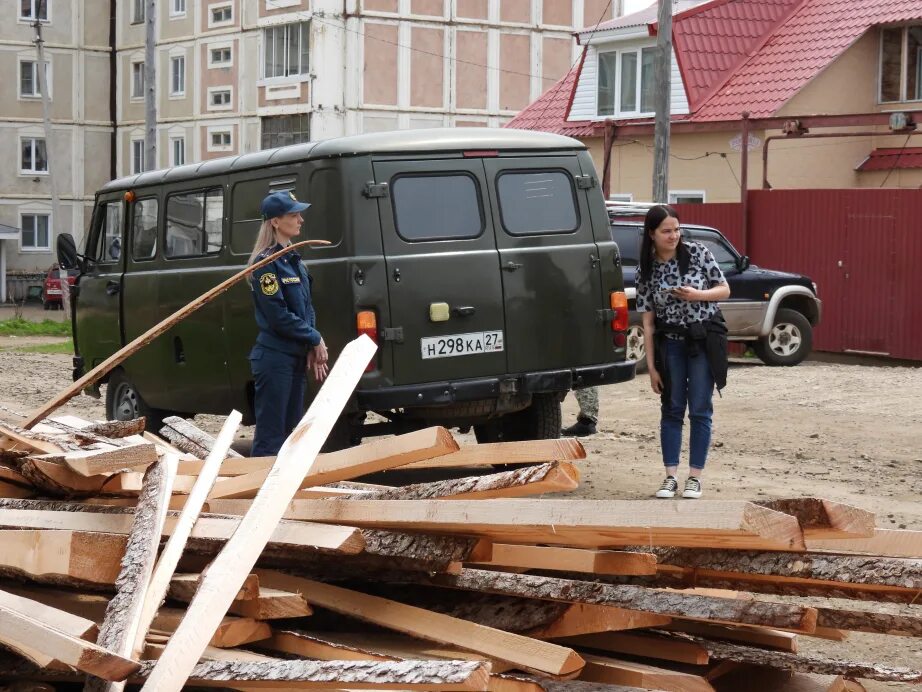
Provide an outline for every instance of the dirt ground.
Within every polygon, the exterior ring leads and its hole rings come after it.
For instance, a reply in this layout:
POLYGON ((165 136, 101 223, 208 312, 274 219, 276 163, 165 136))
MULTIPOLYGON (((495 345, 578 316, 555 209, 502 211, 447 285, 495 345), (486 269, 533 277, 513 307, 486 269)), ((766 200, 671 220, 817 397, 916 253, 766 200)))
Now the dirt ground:
MULTIPOLYGON (((733 500, 793 496, 817 496, 853 504, 877 513, 879 527, 922 529, 922 368, 809 361, 795 368, 769 368, 753 362, 732 363, 728 386, 716 401, 713 448, 704 477, 705 498, 733 500)), ((643 374, 630 383, 602 388, 599 433, 584 440, 589 457, 582 466, 584 483, 576 495, 587 498, 641 499, 650 497, 663 478, 658 441, 658 402, 643 374)), ((0 404, 20 413, 32 410, 71 383, 71 366, 69 356, 19 352, 24 340, 0 337, 0 404)), ((922 642, 914 639, 852 633, 844 643, 801 637, 800 651, 922 669, 922 642)), ((104 417, 102 402, 82 395, 65 406, 62 410, 93 419, 104 417)), ((855 606, 922 615, 922 605, 863 606, 849 602, 855 606)), ((564 404, 564 425, 574 421, 576 402, 569 396, 564 404)), ((201 415, 198 423, 215 431, 221 419, 201 415)), ((867 682, 867 690, 897 689, 902 686, 867 682)), ((240 441, 251 436, 252 429, 243 429, 240 441)))

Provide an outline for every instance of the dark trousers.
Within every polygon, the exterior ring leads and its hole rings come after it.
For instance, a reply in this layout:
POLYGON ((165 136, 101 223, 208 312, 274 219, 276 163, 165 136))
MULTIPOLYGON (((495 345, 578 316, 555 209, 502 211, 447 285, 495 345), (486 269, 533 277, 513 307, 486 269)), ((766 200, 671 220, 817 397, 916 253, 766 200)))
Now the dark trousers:
POLYGON ((257 345, 251 352, 249 358, 255 381, 255 411, 256 427, 251 456, 275 456, 285 440, 303 416, 305 383, 306 357, 292 355, 257 345))

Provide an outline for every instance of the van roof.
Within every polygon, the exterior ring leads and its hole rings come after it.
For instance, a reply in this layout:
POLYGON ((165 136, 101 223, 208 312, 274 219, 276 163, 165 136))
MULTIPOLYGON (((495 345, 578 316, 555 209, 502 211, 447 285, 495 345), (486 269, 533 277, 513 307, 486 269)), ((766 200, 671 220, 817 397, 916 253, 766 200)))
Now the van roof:
POLYGON ((101 188, 100 192, 171 182, 178 182, 205 176, 226 174, 230 172, 262 167, 266 165, 331 157, 414 152, 420 153, 455 152, 474 149, 481 150, 577 150, 586 148, 581 141, 555 134, 515 129, 487 128, 433 128, 382 132, 340 137, 208 160, 199 163, 145 172, 113 180, 101 188))

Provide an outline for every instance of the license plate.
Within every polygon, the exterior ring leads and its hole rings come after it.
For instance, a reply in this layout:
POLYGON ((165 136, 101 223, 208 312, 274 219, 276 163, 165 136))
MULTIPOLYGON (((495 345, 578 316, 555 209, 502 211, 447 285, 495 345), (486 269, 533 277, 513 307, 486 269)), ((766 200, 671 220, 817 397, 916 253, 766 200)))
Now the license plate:
POLYGON ((47 289, 45 294, 52 295, 58 295, 62 294, 62 290, 60 289, 47 289))
POLYGON ((421 353, 423 359, 443 358, 476 354, 500 352, 504 350, 503 331, 488 331, 435 337, 421 338, 421 353))

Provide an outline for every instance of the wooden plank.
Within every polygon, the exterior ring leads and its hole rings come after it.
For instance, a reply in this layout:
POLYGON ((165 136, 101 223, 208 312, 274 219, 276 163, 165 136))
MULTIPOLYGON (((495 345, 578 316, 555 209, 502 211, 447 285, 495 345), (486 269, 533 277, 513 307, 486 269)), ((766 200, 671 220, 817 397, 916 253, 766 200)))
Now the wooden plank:
POLYGON ((123 680, 140 668, 138 663, 112 653, 92 643, 77 638, 60 630, 45 624, 32 617, 0 605, 0 642, 18 652, 35 651, 53 660, 57 660, 78 670, 107 680, 118 681, 123 680))
MULTIPOLYGON (((150 587, 144 595, 139 618, 140 625, 135 634, 132 651, 138 655, 143 648, 145 635, 159 608, 166 596, 174 573, 201 512, 202 507, 217 477, 221 464, 233 440, 243 416, 239 411, 233 410, 226 419, 217 439, 213 441, 213 449, 207 458, 201 474, 197 476, 189 498, 178 518, 151 577, 150 587)), ((163 457, 170 460, 171 469, 175 470, 179 460, 173 455, 163 457)))
POLYGON ((109 477, 105 475, 85 477, 73 471, 63 464, 45 459, 38 457, 28 457, 22 460, 19 465, 19 472, 27 478, 32 485, 52 496, 65 496, 95 494, 99 492, 109 477))
MULTIPOLYGON (((176 446, 203 459, 210 455, 216 442, 215 438, 200 429, 191 421, 178 416, 170 416, 164 419, 164 425, 160 433, 176 446)), ((225 456, 229 458, 242 458, 240 454, 228 447, 225 456)))
MULTIPOLYGON (((402 466, 422 458, 438 456, 458 449, 458 444, 445 428, 434 427, 389 438, 379 438, 359 446, 323 455, 319 457, 296 489, 321 485, 370 473, 402 466)), ((208 499, 251 497, 263 484, 270 472, 265 469, 245 475, 227 479, 213 490, 208 499)))
POLYGON ((50 442, 28 435, 26 431, 21 431, 17 426, 10 424, 0 424, 0 447, 9 450, 19 450, 23 449, 41 454, 61 453, 62 449, 58 446, 50 442))
POLYGON ((35 496, 35 490, 34 489, 13 483, 8 482, 4 480, 0 480, 0 497, 9 498, 29 498, 35 496))
POLYGON ((244 601, 235 600, 228 609, 230 613, 259 620, 281 619, 302 617, 311 615, 313 611, 302 596, 298 594, 280 590, 261 587, 258 598, 244 601))
POLYGON ((584 634, 662 626, 667 625, 672 621, 671 617, 639 611, 634 611, 616 607, 591 604, 576 603, 569 606, 559 618, 550 624, 525 632, 527 636, 539 639, 547 639, 574 636, 584 634))
MULTIPOLYGON (((268 623, 250 618, 233 616, 227 616, 221 617, 206 645, 222 648, 231 648, 261 641, 269 638, 272 632, 268 623)), ((185 610, 174 608, 160 608, 151 626, 151 631, 158 631, 166 633, 172 636, 179 628, 186 614, 185 610)))
MULTIPOLYGON (((169 593, 170 598, 184 602, 191 601, 200 583, 201 575, 197 573, 191 574, 173 574, 170 580, 169 593)), ((249 574, 234 599, 235 601, 250 600, 257 598, 259 594, 259 584, 258 577, 254 574, 249 574)))
POLYGON ((453 453, 435 458, 431 458, 414 462, 404 467, 413 469, 424 468, 452 468, 472 466, 486 466, 517 463, 529 463, 555 461, 572 461, 586 458, 586 452, 580 441, 574 438, 553 439, 481 444, 463 446, 453 453))
POLYGON ((873 536, 867 538, 835 539, 809 539, 807 543, 809 551, 828 551, 838 553, 846 553, 850 552, 893 557, 922 558, 922 531, 893 529, 875 529, 873 536))
MULTIPOLYGON (((137 495, 143 489, 143 474, 136 472, 124 472, 113 475, 105 482, 100 490, 101 493, 116 495, 137 495)), ((194 486, 197 479, 197 476, 177 476, 173 488, 173 493, 188 495, 194 486)))
POLYGON ((922 637, 922 615, 906 614, 894 614, 888 613, 825 607, 819 607, 818 612, 817 626, 842 630, 886 634, 899 636, 922 637))
MULTIPOLYGON (((144 602, 154 569, 160 544, 160 539, 167 512, 167 502, 170 497, 178 459, 172 455, 165 455, 163 459, 150 466, 145 474, 145 482, 133 520, 119 574, 115 582, 116 593, 108 605, 97 641, 100 646, 125 658, 135 658, 143 648, 135 645, 139 632, 142 645, 150 621, 143 613, 144 602)), ((85 692, 117 692, 124 689, 124 683, 105 683, 98 678, 90 678, 84 688, 85 692)))
POLYGON ((725 640, 795 653, 797 652, 797 635, 790 632, 766 628, 744 627, 736 627, 682 619, 677 617, 671 625, 666 625, 664 629, 675 631, 680 631, 713 639, 725 640))
POLYGON ((158 456, 156 448, 151 442, 145 442, 122 447, 100 450, 88 450, 76 452, 67 452, 62 455, 48 455, 44 458, 50 461, 58 461, 64 464, 74 472, 86 477, 113 473, 126 469, 143 469, 157 461, 158 456))
MULTIPOLYGON (((0 480, 6 485, 12 484, 13 485, 26 486, 30 485, 29 481, 16 470, 7 464, 0 463, 0 480)), ((21 456, 28 456, 24 452, 21 456)))
POLYGON ((670 692, 714 692, 713 686, 702 676, 657 667, 650 665, 609 657, 605 657, 586 654, 586 666, 580 676, 580 680, 609 684, 627 685, 670 692))
POLYGON ((868 537, 873 535, 875 528, 875 515, 871 512, 849 505, 819 498, 794 498, 759 501, 757 504, 795 516, 801 524, 806 538, 811 539, 868 537))
POLYGON ((85 583, 103 585, 113 585, 121 568, 121 562, 128 541, 125 536, 99 533, 63 530, 0 530, 0 572, 8 576, 23 575, 37 581, 56 583, 85 583))
MULTIPOLYGON (((283 445, 273 466, 250 508, 233 535, 209 567, 201 587, 189 607, 187 618, 176 631, 161 659, 157 662, 144 687, 147 692, 180 690, 205 647, 221 616, 233 602, 233 598, 268 542, 288 503, 313 465, 317 455, 376 350, 371 339, 364 335, 346 345, 304 417, 283 445)), ((270 584, 265 584, 271 588, 285 588, 270 584)))
POLYGON ((66 389, 52 398, 31 414, 23 424, 23 428, 30 428, 86 388, 94 384, 106 374, 122 362, 193 312, 210 302, 253 271, 273 261, 295 248, 306 245, 328 245, 328 241, 318 240, 306 240, 291 244, 259 261, 249 265, 170 315, 134 339, 88 372, 66 389))
POLYGON ((692 642, 670 640, 647 634, 616 632, 603 632, 570 636, 556 639, 561 643, 571 646, 585 647, 596 650, 694 665, 705 665, 709 663, 709 654, 703 646, 692 642))
POLYGON ((0 591, 0 605, 8 609, 33 618, 44 624, 78 639, 93 641, 98 633, 98 628, 95 622, 91 620, 48 605, 38 600, 30 598, 6 591, 0 591))
POLYGON ((800 526, 794 517, 746 502, 701 501, 694 503, 675 503, 665 512, 663 502, 651 500, 494 499, 490 500, 458 500, 447 503, 439 500, 295 500, 284 515, 290 519, 348 524, 353 526, 486 536, 500 543, 532 543, 594 548, 639 544, 762 550, 798 550, 804 547, 800 526))
POLYGON ((582 659, 570 649, 490 628, 420 608, 326 584, 267 570, 258 569, 257 573, 263 585, 302 593, 308 602, 337 612, 414 636, 456 646, 510 662, 526 669, 553 675, 564 675, 578 671, 582 665, 582 659))
MULTIPOLYGON (((227 457, 222 463, 219 474, 224 477, 243 475, 257 471, 270 469, 276 457, 249 457, 241 458, 227 457)), ((180 475, 199 475, 204 463, 201 459, 187 455, 188 459, 181 459, 178 471, 180 475)))
POLYGON ((623 551, 605 551, 543 546, 521 545, 494 543, 492 547, 492 556, 490 560, 471 564, 519 568, 590 573, 600 575, 648 575, 655 574, 657 561, 654 554, 623 551))
MULTIPOLYGON (((71 528, 82 531, 126 534, 130 531, 132 513, 118 513, 38 510, 0 509, 0 526, 22 528, 67 529, 71 528)), ((362 552, 365 542, 360 531, 351 527, 332 526, 286 521, 276 526, 268 542, 271 547, 283 548, 287 546, 312 547, 344 554, 356 554, 362 552)), ((234 534, 241 522, 240 518, 208 516, 204 515, 199 517, 192 532, 192 538, 216 540, 227 540, 234 534)), ((164 535, 171 535, 178 520, 177 516, 168 516, 164 526, 164 535)))

